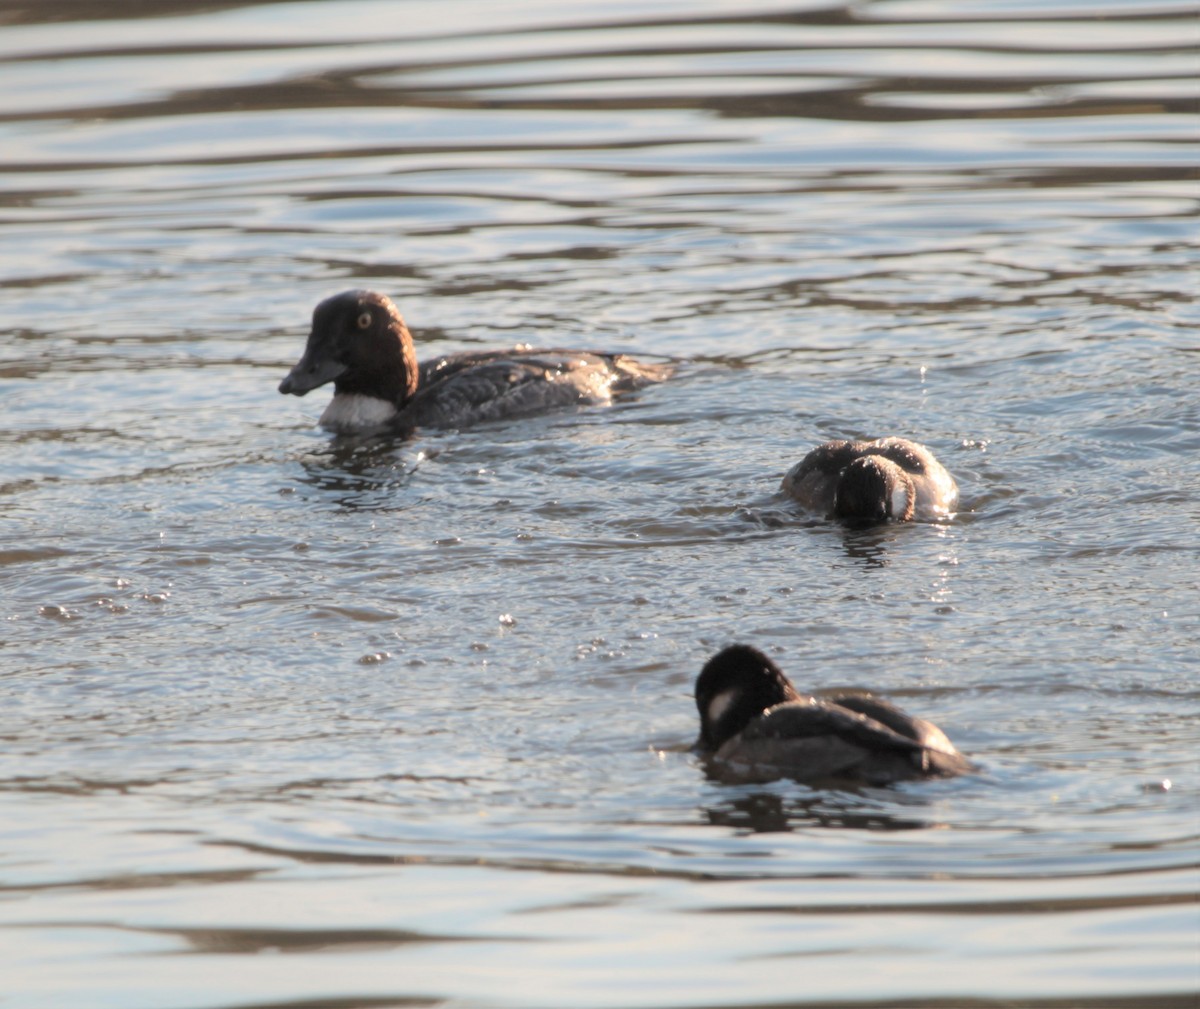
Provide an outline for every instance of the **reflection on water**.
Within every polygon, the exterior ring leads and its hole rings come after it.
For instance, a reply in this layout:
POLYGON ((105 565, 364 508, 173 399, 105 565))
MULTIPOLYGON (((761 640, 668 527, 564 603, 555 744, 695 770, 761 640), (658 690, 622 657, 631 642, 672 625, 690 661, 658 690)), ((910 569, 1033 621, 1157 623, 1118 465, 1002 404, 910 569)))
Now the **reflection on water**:
POLYGON ((1197 506, 1195 56, 1195 10, 1183 3, 892 0, 847 6, 715 1, 156 3, 0 4, 0 273, 9 339, 0 341, 0 738, 0 910, 7 996, 28 1009, 229 1009, 254 1006, 1093 1006, 1179 1009, 1196 1001, 1197 506), (353 285, 387 291, 413 322, 420 356, 518 343, 604 347, 683 362, 675 380, 613 407, 394 441, 330 439, 314 427, 326 396, 279 397, 311 304, 353 285), (687 749, 697 731, 690 686, 706 656, 735 639, 768 648, 808 690, 854 683, 928 713, 983 770, 959 779, 861 791, 722 784, 687 749), (964 510, 948 523, 852 530, 797 511, 777 496, 780 478, 813 444, 860 435, 908 435, 930 445, 961 484, 964 510))
POLYGON ((900 815, 900 807, 883 806, 874 809, 867 801, 857 801, 853 792, 841 789, 807 796, 784 796, 772 791, 752 791, 705 809, 704 813, 711 824, 751 833, 768 833, 822 827, 838 829, 894 831, 937 829, 938 824, 910 816, 900 815))
POLYGON ((300 483, 319 493, 320 497, 348 509, 365 509, 394 507, 402 499, 400 492, 423 463, 437 456, 436 450, 407 451, 394 440, 339 437, 331 440, 328 446, 315 456, 301 460, 302 473, 298 477, 300 483))
POLYGON ((893 543, 897 534, 903 531, 903 527, 897 526, 862 526, 856 528, 852 526, 845 529, 843 541, 846 556, 868 567, 887 567, 889 544, 893 543))

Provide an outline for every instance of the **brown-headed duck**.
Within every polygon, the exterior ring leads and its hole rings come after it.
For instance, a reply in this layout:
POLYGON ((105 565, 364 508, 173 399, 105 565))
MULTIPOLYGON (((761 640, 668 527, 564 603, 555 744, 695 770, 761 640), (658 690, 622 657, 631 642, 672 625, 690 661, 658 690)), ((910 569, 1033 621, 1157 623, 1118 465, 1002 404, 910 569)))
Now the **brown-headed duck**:
POLYGON ((958 504, 958 488, 954 479, 925 446, 903 438, 889 437, 870 441, 830 441, 812 450, 784 476, 781 490, 805 507, 841 519, 855 521, 900 521, 940 519, 952 515, 958 504))
POLYGON ((413 340, 397 308, 387 296, 372 291, 352 290, 330 297, 316 306, 304 354, 278 387, 281 393, 301 396, 332 381, 335 394, 319 420, 322 427, 340 434, 389 433, 407 434, 420 427, 461 427, 485 421, 534 415, 574 405, 608 404, 613 396, 669 377, 670 365, 643 363, 624 355, 565 350, 516 350, 463 353, 439 357, 418 365, 413 340))

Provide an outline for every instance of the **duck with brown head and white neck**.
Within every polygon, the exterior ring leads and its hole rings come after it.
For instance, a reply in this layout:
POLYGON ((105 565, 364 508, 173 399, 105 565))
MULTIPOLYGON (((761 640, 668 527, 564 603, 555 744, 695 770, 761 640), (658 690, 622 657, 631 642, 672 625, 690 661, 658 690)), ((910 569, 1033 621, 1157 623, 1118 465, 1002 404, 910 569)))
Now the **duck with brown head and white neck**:
POLYGON ((860 691, 837 691, 819 698, 800 693, 774 662, 758 649, 741 644, 727 647, 707 661, 696 681, 695 700, 702 725, 696 748, 708 756, 719 775, 752 782, 787 777, 802 781, 881 785, 907 780, 953 776, 973 769, 937 725, 908 714, 888 701, 860 691))
POLYGON ((617 395, 669 377, 670 365, 642 363, 625 355, 565 350, 508 350, 448 355, 418 364, 412 337, 395 304, 383 294, 354 289, 331 297, 317 305, 303 356, 279 385, 279 392, 301 396, 332 381, 335 394, 319 420, 323 427, 338 434, 409 433, 418 427, 456 428, 486 421, 534 415, 572 406, 608 404, 617 395))
POLYGON ((784 476, 781 489, 800 504, 812 510, 851 522, 880 522, 942 519, 952 515, 958 504, 958 488, 954 479, 927 447, 897 436, 870 441, 830 441, 812 450, 784 476))

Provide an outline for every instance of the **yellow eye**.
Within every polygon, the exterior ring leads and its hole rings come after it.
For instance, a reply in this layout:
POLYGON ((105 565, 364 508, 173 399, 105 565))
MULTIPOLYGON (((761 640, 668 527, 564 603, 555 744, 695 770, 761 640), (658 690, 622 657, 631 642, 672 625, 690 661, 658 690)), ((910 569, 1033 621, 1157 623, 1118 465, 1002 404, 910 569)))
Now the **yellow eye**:
POLYGON ((370 312, 364 310, 358 317, 356 321, 359 329, 364 330, 370 327, 372 323, 372 316, 370 312))

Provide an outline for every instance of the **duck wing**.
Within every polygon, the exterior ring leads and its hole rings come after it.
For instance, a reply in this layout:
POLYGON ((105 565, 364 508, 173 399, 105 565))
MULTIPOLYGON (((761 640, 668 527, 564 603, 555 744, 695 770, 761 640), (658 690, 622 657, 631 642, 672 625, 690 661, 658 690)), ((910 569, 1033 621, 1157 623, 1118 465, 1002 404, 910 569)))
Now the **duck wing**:
POLYGON ((441 356, 422 362, 419 366, 419 389, 475 367, 500 362, 524 362, 532 366, 552 371, 573 371, 582 368, 598 368, 606 371, 612 381, 614 392, 628 391, 669 378, 675 370, 673 364, 642 361, 624 354, 556 348, 540 350, 514 350, 474 351, 441 356))
POLYGON ((886 724, 868 715, 857 712, 842 705, 815 698, 803 698, 773 706, 748 724, 741 734, 743 739, 797 739, 832 736, 863 747, 907 753, 913 753, 923 748, 918 741, 891 728, 886 724))
POLYGON ((902 438, 888 437, 876 441, 869 446, 869 454, 879 455, 897 464, 912 476, 916 493, 915 507, 917 512, 927 517, 942 517, 952 512, 957 504, 959 494, 957 484, 951 475, 925 446, 902 438))
MULTIPOLYGON (((851 778, 876 784, 913 778, 958 774, 970 766, 935 727, 948 750, 932 748, 916 737, 895 730, 884 721, 837 703, 809 697, 772 706, 720 749, 716 757, 736 764, 776 768, 788 775, 806 779, 851 778)), ((870 697, 871 707, 892 721, 894 711, 913 723, 917 721, 886 702, 870 697)))
POLYGON ((782 483, 782 490, 804 506, 813 510, 827 512, 832 509, 839 479, 846 467, 866 451, 866 443, 840 440, 825 443, 812 450, 785 474, 782 483))
POLYGON ((864 454, 878 455, 895 463, 910 474, 922 474, 926 472, 932 457, 928 450, 923 446, 903 438, 895 437, 886 437, 866 445, 864 454))
POLYGON ((573 405, 603 404, 610 402, 614 394, 667 378, 671 369, 666 365, 648 365, 625 356, 574 351, 503 351, 450 355, 421 364, 418 391, 396 418, 398 427, 457 427, 485 421, 534 415, 573 405))
POLYGON ((863 715, 916 742, 927 749, 936 750, 949 754, 958 755, 958 751, 939 727, 929 721, 909 714, 894 704, 868 693, 860 691, 832 691, 824 695, 825 699, 832 702, 837 706, 863 715))

